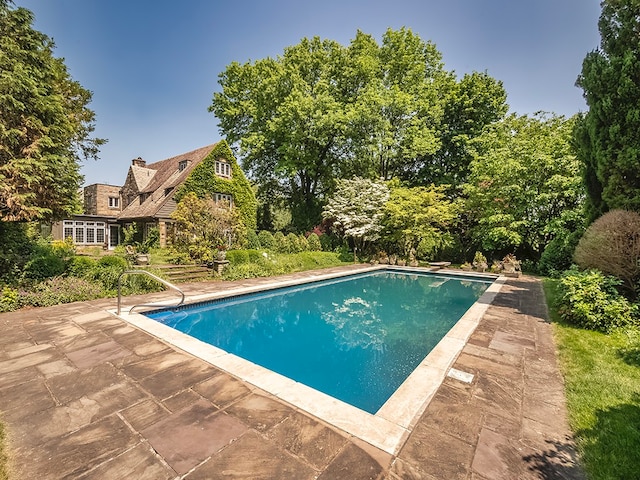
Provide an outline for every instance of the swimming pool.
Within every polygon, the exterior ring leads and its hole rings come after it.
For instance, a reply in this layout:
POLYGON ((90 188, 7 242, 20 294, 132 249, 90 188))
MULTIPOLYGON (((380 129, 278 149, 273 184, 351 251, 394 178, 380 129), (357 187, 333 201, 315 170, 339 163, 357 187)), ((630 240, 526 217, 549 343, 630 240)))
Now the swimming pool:
POLYGON ((426 273, 395 271, 374 271, 344 278, 329 280, 172 309, 148 312, 147 316, 182 332, 318 390, 372 414, 378 411, 409 375, 493 281, 482 278, 456 278, 426 273))
MULTIPOLYGON (((142 314, 123 311, 119 317, 165 342, 207 362, 223 371, 240 379, 259 392, 266 393, 388 453, 395 454, 427 406, 470 336, 505 281, 503 277, 487 275, 470 275, 447 271, 442 280, 457 279, 470 280, 477 278, 493 281, 479 299, 473 304, 411 373, 384 404, 381 408, 372 414, 248 360, 197 339, 142 314)), ((267 279, 255 279, 237 283, 221 288, 218 284, 202 289, 202 293, 195 292, 187 297, 188 303, 216 302, 250 293, 260 293, 274 292, 283 287, 299 286, 323 280, 335 280, 352 275, 357 272, 364 273, 376 271, 398 272, 403 271, 420 272, 425 270, 384 266, 352 266, 267 279)), ((174 301, 172 295, 167 298, 167 305, 174 301)))

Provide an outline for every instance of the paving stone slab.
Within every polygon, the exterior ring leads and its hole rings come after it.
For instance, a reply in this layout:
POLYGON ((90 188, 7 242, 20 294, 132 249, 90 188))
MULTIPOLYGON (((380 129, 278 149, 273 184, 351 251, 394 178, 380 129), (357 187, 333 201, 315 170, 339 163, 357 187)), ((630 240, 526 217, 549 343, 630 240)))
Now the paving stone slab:
POLYGON ((145 358, 138 362, 125 365, 122 368, 127 375, 137 380, 141 380, 158 372, 179 364, 189 361, 192 357, 174 350, 167 350, 147 358, 145 358))
POLYGON ((170 397, 166 398, 161 402, 163 406, 171 412, 175 412, 181 410, 198 401, 203 398, 191 389, 180 391, 180 392, 170 397))
POLYGON ((99 466, 95 469, 79 477, 79 480, 97 480, 116 479, 147 480, 170 480, 176 478, 176 472, 162 462, 159 457, 151 448, 148 444, 143 443, 136 446, 117 457, 109 460, 99 466))
POLYGON ((249 428, 238 420, 221 412, 207 400, 202 400, 197 403, 158 422, 141 432, 151 445, 179 475, 183 475, 201 463, 222 448, 240 437, 249 428))
POLYGON ((78 350, 68 351, 67 356, 77 368, 82 369, 90 368, 99 364, 111 361, 125 357, 132 353, 111 339, 105 342, 93 344, 78 350))
POLYGON ((48 348, 48 349, 14 358, 7 359, 0 361, 0 377, 10 373, 55 360, 62 358, 61 354, 54 348, 48 348))
POLYGON ((226 412, 240 419, 243 423, 260 432, 264 432, 282 421, 287 417, 293 414, 294 410, 290 407, 270 397, 254 393, 242 399, 225 409, 226 412))
POLYGON ((152 399, 146 399, 127 408, 122 410, 121 414, 130 425, 135 429, 139 431, 148 427, 169 416, 171 414, 160 404, 152 399))
MULTIPOLYGON (((260 436, 257 432, 249 431, 239 439, 184 477, 184 480, 230 480, 234 479, 271 480, 311 480, 317 478, 317 472, 309 466, 282 450, 277 448, 273 443, 260 436)), ((336 479, 341 477, 332 477, 336 479)))
POLYGON ((215 376, 219 374, 219 370, 200 360, 196 359, 190 359, 187 361, 162 370, 141 380, 140 383, 148 391, 159 399, 165 399, 204 380, 215 376))
POLYGON ((225 373, 221 373, 195 386, 194 390, 211 401, 221 409, 232 403, 250 394, 251 390, 247 385, 225 373))
POLYGON ((434 427, 442 431, 460 439, 470 444, 476 444, 481 429, 484 416, 482 410, 470 408, 469 400, 468 396, 457 393, 456 389, 450 387, 442 386, 432 400, 424 414, 428 417, 429 424, 434 427))
POLYGON ((314 468, 321 469, 327 466, 345 444, 346 438, 309 417, 298 412, 294 412, 267 433, 267 437, 291 453, 308 461, 314 468))
POLYGON ((522 446, 518 445, 513 439, 500 434, 488 429, 483 429, 481 432, 472 466, 473 471, 485 477, 495 480, 505 480, 522 479, 524 474, 522 446))
POLYGON ((43 379, 37 378, 21 384, 17 387, 11 386, 0 389, 0 411, 3 413, 15 412, 12 418, 24 418, 34 414, 39 411, 46 410, 54 406, 55 402, 50 393, 43 379))
POLYGON ((322 473, 317 480, 349 479, 350 480, 375 480, 379 478, 385 470, 367 454, 363 450, 352 444, 348 444, 322 473))
MULTIPOLYGON (((473 445, 465 442, 424 423, 419 423, 413 431, 398 456, 404 463, 412 466, 414 470, 437 478, 451 480, 466 479, 470 473, 475 449, 473 445)), ((400 468, 405 469, 400 465, 394 464, 392 471, 400 475, 400 468)))
POLYGON ((116 368, 108 364, 101 364, 87 370, 80 370, 56 376, 47 380, 47 383, 52 393, 58 401, 62 404, 88 396, 95 392, 116 384, 120 384, 124 377, 116 368))
POLYGON ((50 479, 77 478, 107 460, 121 454, 139 442, 138 437, 115 415, 85 427, 68 435, 54 438, 40 445, 29 448, 16 448, 13 453, 16 465, 20 466, 19 475, 15 478, 36 479, 50 479))

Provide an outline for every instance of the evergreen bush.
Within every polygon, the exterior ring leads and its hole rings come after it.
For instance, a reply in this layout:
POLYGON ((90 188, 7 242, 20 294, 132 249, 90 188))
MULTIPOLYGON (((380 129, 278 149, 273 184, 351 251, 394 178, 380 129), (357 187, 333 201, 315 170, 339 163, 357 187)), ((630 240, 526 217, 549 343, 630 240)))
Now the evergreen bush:
POLYGON ((322 250, 322 246, 320 242, 320 240, 318 236, 315 232, 312 232, 307 238, 308 245, 310 251, 320 251, 322 250))
POLYGON ((255 230, 251 229, 249 229, 246 233, 246 245, 248 249, 252 249, 257 250, 261 248, 261 244, 255 230))
POLYGON ((275 242, 274 237, 272 233, 266 230, 261 230, 258 234, 258 238, 261 248, 268 250, 273 250, 275 242))

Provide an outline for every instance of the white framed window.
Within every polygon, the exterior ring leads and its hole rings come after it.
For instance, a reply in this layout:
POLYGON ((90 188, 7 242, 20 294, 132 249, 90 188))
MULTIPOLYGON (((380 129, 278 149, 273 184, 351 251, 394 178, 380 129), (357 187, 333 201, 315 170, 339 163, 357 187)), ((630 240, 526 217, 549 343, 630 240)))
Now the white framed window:
POLYGON ((179 161, 178 166, 178 171, 180 171, 180 172, 186 169, 187 165, 188 165, 188 161, 186 160, 181 160, 183 161, 179 161))
POLYGON ((119 208, 119 197, 111 196, 110 196, 108 200, 109 204, 109 208, 119 208))
POLYGON ((219 193, 215 193, 214 196, 214 200, 217 202, 225 202, 229 204, 231 207, 233 204, 233 199, 232 195, 219 193))
POLYGON ((63 238, 66 239, 70 237, 73 239, 74 237, 73 232, 74 234, 74 222, 72 221, 64 221, 63 224, 63 238))
POLYGON ((88 244, 99 245, 105 242, 105 222, 77 221, 73 221, 65 220, 63 223, 63 234, 65 239, 71 236, 75 244, 88 244))
POLYGON ((231 177, 231 175, 230 164, 226 162, 222 161, 216 161, 215 164, 215 173, 220 176, 225 177, 231 177))

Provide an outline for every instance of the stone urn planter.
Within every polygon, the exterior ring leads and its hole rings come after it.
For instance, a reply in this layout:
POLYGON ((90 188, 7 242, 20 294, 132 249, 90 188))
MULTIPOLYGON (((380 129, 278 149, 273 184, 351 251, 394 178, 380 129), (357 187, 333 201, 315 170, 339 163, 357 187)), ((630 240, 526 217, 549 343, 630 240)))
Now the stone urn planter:
POLYGON ((139 253, 135 254, 135 263, 138 265, 148 265, 150 260, 149 254, 145 253, 139 253))

